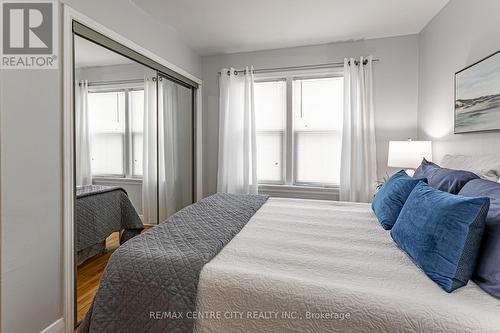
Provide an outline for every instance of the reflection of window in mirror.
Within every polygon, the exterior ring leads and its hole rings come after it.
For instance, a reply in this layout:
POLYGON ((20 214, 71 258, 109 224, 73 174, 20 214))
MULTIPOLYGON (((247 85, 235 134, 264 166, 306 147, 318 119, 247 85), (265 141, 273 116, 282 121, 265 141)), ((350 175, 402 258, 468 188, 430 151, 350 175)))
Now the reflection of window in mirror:
POLYGON ((93 90, 89 92, 88 100, 89 122, 91 137, 91 168, 93 177, 142 178, 142 151, 144 104, 144 88, 129 89, 106 87, 106 91, 93 90))

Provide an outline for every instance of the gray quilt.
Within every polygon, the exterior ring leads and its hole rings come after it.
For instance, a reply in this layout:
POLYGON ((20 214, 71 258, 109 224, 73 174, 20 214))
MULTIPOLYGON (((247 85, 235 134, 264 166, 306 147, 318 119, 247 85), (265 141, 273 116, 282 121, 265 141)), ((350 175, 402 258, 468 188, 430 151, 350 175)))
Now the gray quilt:
POLYGON ((132 239, 122 246, 111 256, 100 283, 100 286, 92 305, 84 320, 78 329, 79 333, 88 332, 192 332, 193 320, 186 317, 191 312, 196 311, 196 299, 199 276, 203 266, 216 256, 219 252, 246 224, 254 214, 266 201, 268 197, 259 195, 239 195, 218 193, 183 209, 175 214, 164 223, 132 239))
POLYGON ((129 199, 125 190, 121 188, 95 185, 90 185, 77 188, 76 212, 76 246, 78 258, 77 257, 78 264, 88 258, 84 257, 85 250, 102 243, 112 233, 118 231, 122 231, 120 242, 121 244, 141 232, 143 228, 143 224, 129 199))

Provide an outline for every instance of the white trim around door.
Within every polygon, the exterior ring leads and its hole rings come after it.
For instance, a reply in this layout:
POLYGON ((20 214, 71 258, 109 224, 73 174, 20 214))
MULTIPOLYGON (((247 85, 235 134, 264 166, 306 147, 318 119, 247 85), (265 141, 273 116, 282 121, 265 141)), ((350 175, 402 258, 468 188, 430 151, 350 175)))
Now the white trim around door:
POLYGON ((74 186, 74 139, 73 92, 73 37, 72 22, 76 21, 117 42, 186 77, 199 84, 196 97, 196 146, 196 185, 197 201, 202 197, 202 122, 202 93, 202 80, 135 43, 82 14, 63 3, 63 23, 62 27, 63 33, 63 113, 63 235, 64 256, 63 263, 64 284, 63 297, 63 321, 65 325, 64 332, 72 333, 74 326, 74 302, 75 298, 74 289, 74 186))

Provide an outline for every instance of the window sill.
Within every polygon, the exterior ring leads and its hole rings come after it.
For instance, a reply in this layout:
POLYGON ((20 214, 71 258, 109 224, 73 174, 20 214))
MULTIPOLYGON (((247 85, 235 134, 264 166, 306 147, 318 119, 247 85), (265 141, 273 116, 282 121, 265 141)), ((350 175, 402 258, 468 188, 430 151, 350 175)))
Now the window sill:
POLYGON ((259 194, 266 194, 272 197, 280 197, 295 198, 306 199, 329 200, 339 201, 339 186, 327 187, 306 186, 294 185, 279 185, 263 184, 258 186, 258 190, 259 194))
POLYGON ((91 182, 97 185, 110 183, 121 184, 142 184, 143 182, 142 178, 129 178, 109 177, 93 177, 91 182))

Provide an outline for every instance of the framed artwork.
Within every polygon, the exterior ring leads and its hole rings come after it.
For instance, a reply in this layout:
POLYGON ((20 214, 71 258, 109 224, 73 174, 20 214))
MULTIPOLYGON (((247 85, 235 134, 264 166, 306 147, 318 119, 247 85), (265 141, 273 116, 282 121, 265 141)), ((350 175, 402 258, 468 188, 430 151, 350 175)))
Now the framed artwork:
POLYGON ((455 74, 455 87, 454 130, 455 134, 464 133, 500 130, 500 51, 495 53, 456 73, 455 74))

